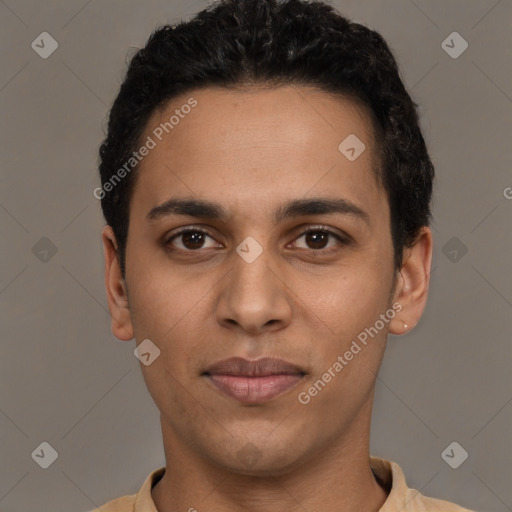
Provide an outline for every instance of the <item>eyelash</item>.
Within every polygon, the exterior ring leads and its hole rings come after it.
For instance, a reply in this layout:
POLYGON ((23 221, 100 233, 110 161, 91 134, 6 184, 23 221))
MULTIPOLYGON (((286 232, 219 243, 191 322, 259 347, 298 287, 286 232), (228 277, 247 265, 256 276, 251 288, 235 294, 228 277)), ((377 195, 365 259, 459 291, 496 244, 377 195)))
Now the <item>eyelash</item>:
MULTIPOLYGON (((206 230, 197 226, 189 226, 174 233, 164 241, 164 246, 174 252, 197 253, 201 252, 201 248, 196 250, 190 249, 179 249, 170 247, 172 241, 182 235, 190 233, 196 233, 198 232, 206 235, 213 239, 215 238, 206 230)), ((310 233, 327 233, 336 239, 341 245, 348 246, 353 245, 353 240, 347 235, 342 235, 325 226, 318 225, 316 226, 311 226, 299 234, 295 239, 296 240, 310 233)), ((332 253, 333 249, 337 249, 332 247, 327 249, 301 249, 307 251, 320 255, 332 253)))

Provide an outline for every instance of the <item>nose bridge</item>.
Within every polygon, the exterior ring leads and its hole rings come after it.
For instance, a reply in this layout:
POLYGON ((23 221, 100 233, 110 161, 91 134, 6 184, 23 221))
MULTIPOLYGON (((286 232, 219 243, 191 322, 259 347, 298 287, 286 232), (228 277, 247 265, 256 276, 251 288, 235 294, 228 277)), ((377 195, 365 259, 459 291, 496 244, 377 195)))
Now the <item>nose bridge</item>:
POLYGON ((248 331, 258 331, 268 324, 284 324, 288 322, 291 315, 291 309, 283 283, 277 276, 277 267, 272 255, 272 251, 262 246, 253 237, 248 237, 237 248, 230 263, 231 269, 226 278, 219 302, 217 314, 219 322, 232 325, 234 322, 248 331))
POLYGON ((236 255, 233 255, 230 289, 230 294, 234 296, 238 296, 238 300, 248 305, 252 301, 256 302, 261 300, 265 296, 267 302, 273 293, 276 284, 272 282, 275 277, 270 269, 272 265, 272 258, 271 251, 261 245, 252 237, 248 237, 236 248, 236 255))

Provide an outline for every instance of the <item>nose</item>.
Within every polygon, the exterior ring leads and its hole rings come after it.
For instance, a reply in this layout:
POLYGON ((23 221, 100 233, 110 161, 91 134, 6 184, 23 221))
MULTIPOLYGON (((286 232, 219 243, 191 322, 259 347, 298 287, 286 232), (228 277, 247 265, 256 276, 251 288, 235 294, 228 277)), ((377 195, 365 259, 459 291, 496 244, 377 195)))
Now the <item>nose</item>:
POLYGON ((281 329, 290 323, 292 315, 292 301, 293 295, 286 283, 283 272, 279 270, 277 262, 273 261, 269 250, 264 250, 255 260, 249 263, 236 253, 232 255, 231 269, 220 284, 220 295, 217 304, 217 320, 220 325, 233 329, 235 327, 253 335, 281 329))

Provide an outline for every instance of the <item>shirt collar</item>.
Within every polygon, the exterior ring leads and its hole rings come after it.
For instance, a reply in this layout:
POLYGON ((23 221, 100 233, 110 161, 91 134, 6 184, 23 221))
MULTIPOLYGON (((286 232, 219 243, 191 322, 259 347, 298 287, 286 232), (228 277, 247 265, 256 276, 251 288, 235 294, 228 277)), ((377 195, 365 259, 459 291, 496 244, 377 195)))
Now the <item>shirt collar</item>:
POLYGON ((370 457, 370 465, 379 484, 383 487, 388 494, 386 501, 378 512, 394 512, 398 510, 403 510, 407 502, 408 489, 404 475, 399 465, 391 461, 376 457, 370 457))
POLYGON ((136 497, 134 505, 133 512, 158 512, 151 495, 151 490, 162 477, 167 469, 163 466, 153 471, 146 479, 136 497))

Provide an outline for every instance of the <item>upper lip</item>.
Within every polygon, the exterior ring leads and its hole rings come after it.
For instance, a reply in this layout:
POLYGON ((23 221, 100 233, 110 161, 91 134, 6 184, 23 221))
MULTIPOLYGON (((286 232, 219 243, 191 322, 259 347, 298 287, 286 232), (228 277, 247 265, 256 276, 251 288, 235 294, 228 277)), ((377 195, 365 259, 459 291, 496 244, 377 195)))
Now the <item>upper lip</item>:
POLYGON ((219 361, 209 366, 203 374, 210 375, 214 374, 221 375, 243 376, 252 377, 259 377, 282 374, 299 374, 304 375, 305 373, 301 368, 293 364, 283 360, 274 358, 266 357, 255 360, 250 360, 239 357, 234 357, 219 361))

